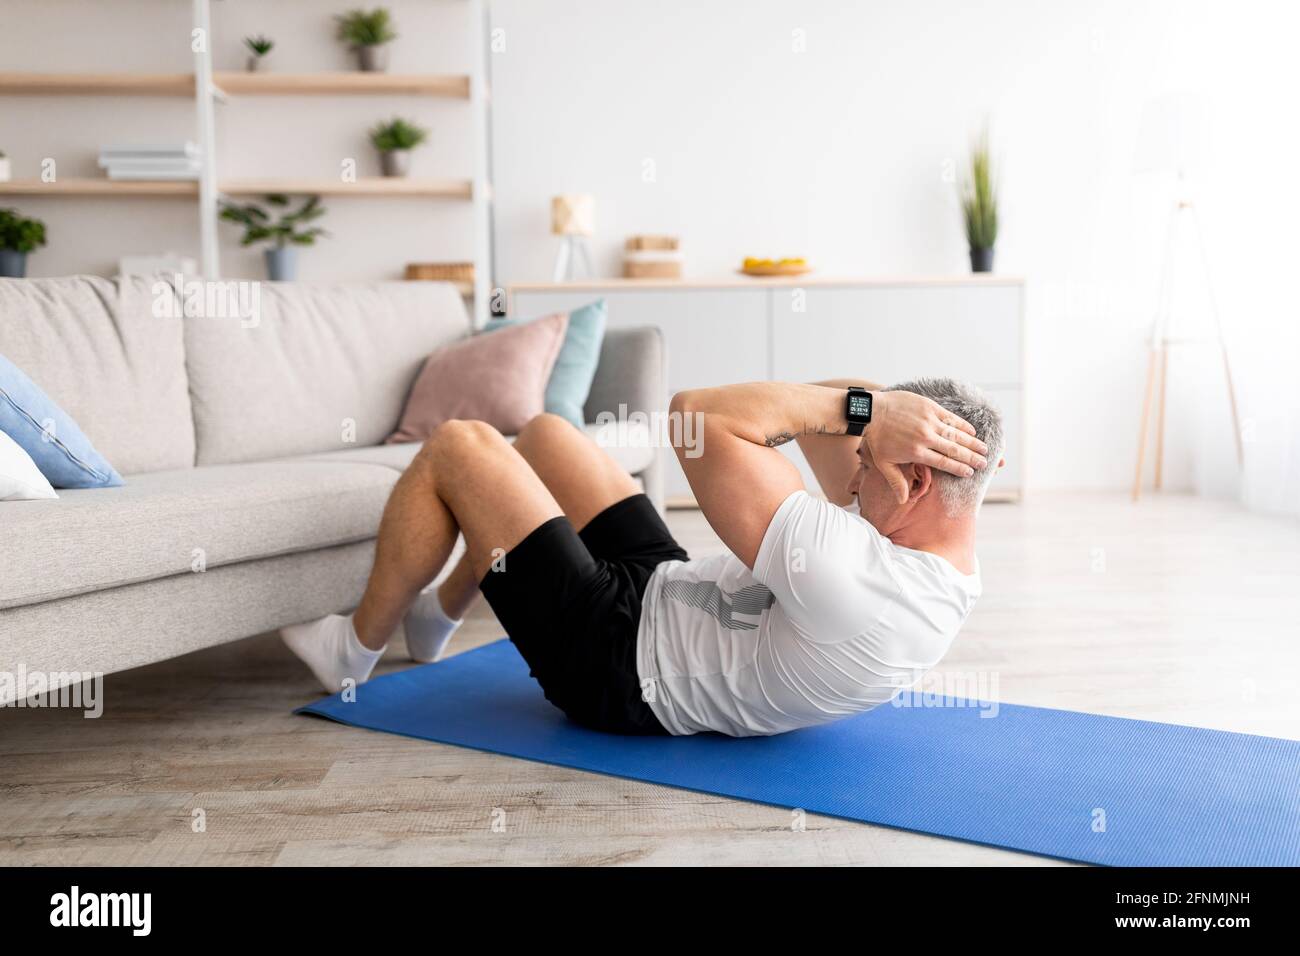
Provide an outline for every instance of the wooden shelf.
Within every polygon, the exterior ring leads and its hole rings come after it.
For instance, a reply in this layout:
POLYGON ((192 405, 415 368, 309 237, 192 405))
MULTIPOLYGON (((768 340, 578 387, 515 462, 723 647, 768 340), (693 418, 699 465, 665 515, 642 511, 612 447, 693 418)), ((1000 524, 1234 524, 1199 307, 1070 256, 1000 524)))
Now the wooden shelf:
MULTIPOLYGON (((209 171, 215 162, 214 132, 208 94, 222 104, 237 96, 416 96, 471 101, 471 85, 484 79, 477 68, 470 74, 398 74, 331 71, 296 73, 213 71, 210 84, 201 84, 195 73, 95 72, 24 72, 0 70, 0 96, 132 96, 189 98, 194 100, 200 143, 209 171)), ((475 219, 485 215, 490 192, 473 184, 486 176, 476 167, 475 179, 368 177, 348 184, 335 177, 270 177, 222 179, 215 184, 219 195, 251 198, 272 194, 371 197, 403 197, 474 202, 475 219)), ((105 177, 88 176, 47 183, 37 179, 0 182, 0 197, 174 198, 200 201, 200 183, 196 180, 111 180, 105 177)), ((205 270, 218 275, 218 238, 213 210, 200 202, 199 240, 205 270)), ((454 285, 469 301, 475 297, 473 283, 459 282, 454 285)), ((474 257, 483 261, 487 249, 476 242, 474 257)), ((204 58, 209 66, 212 57, 204 51, 204 58)))
MULTIPOLYGON (((214 84, 226 94, 247 95, 416 95, 468 99, 470 94, 470 78, 466 75, 364 73, 360 72, 329 72, 288 74, 223 71, 214 73, 214 84)), ((191 73, 156 74, 142 73, 34 73, 0 72, 0 95, 108 95, 193 96, 195 91, 195 78, 191 73)))
POLYGON ((103 74, 91 73, 80 74, 62 73, 39 74, 34 73, 2 72, 0 76, 0 94, 11 95, 132 95, 155 96, 194 96, 195 82, 193 74, 186 73, 164 74, 132 73, 103 74))
POLYGON ((330 72, 291 74, 235 72, 215 72, 214 83, 229 95, 421 95, 469 99, 470 79, 467 75, 399 74, 352 72, 330 72))
MULTIPOLYGON (((269 194, 348 196, 400 196, 452 199, 471 199, 473 186, 469 180, 452 179, 399 178, 369 177, 349 184, 336 179, 264 178, 221 181, 218 186, 220 192, 233 196, 257 196, 269 194)), ((142 196, 197 197, 198 183, 192 180, 166 181, 111 180, 104 178, 66 178, 49 183, 38 180, 14 180, 0 183, 0 195, 84 197, 99 196, 142 196)))
POLYGON ((129 180, 110 180, 106 178, 69 178, 47 183, 40 180, 13 180, 0 183, 0 195, 84 197, 97 196, 139 196, 198 197, 198 183, 192 180, 147 181, 129 180))
POLYGON ((335 178, 302 179, 298 178, 268 178, 224 180, 218 184, 219 191, 233 196, 260 195, 279 193, 294 195, 316 194, 334 196, 410 196, 453 199, 472 199, 472 184, 469 180, 447 179, 367 177, 350 184, 335 178))

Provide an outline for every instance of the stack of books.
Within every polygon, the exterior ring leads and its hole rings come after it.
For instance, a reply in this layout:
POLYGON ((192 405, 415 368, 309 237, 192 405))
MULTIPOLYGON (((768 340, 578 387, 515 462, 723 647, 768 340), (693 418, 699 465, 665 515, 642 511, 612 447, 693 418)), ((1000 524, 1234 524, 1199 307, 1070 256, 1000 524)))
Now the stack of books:
POLYGON ((108 178, 115 180, 192 180, 198 178, 201 163, 198 148, 194 143, 187 141, 179 144, 157 144, 109 146, 100 149, 98 165, 107 172, 108 178))

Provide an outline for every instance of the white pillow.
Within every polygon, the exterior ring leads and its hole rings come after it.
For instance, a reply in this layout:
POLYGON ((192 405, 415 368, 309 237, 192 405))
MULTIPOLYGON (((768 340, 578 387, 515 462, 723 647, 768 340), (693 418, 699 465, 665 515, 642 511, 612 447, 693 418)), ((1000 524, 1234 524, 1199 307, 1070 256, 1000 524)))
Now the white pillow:
POLYGON ((44 477, 26 451, 4 432, 0 430, 0 501, 51 499, 58 497, 48 480, 44 477))

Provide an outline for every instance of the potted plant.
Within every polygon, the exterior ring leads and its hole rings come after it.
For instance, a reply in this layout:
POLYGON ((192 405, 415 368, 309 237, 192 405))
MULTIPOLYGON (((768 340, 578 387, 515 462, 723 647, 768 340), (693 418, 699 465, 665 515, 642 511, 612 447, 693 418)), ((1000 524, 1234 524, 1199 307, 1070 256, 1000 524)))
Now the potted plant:
POLYGON ((274 47, 274 41, 262 35, 244 37, 244 45, 251 52, 246 62, 246 68, 248 72, 257 72, 262 68, 263 60, 274 47))
POLYGON ((380 153, 383 176, 388 177, 401 177, 409 174, 410 160, 410 151, 427 140, 430 131, 401 118, 395 118, 389 121, 380 123, 371 129, 369 134, 372 144, 380 153))
POLYGON ((10 180, 11 176, 11 162, 3 150, 0 150, 0 182, 6 182, 10 180))
POLYGON ((998 225, 997 191, 993 176, 987 128, 976 142, 972 150, 967 181, 964 185, 961 201, 964 223, 969 246, 972 271, 978 273, 992 272, 998 225))
POLYGON ((272 213, 256 204, 223 204, 220 216, 223 220, 244 226, 245 231, 240 244, 246 247, 258 242, 268 241, 274 244, 263 252, 270 281, 290 281, 297 277, 297 247, 313 245, 318 237, 328 235, 322 228, 307 225, 326 213, 319 196, 309 196, 299 209, 289 212, 290 200, 287 195, 274 194, 265 196, 265 202, 280 212, 273 222, 272 213))
POLYGON ((27 254, 46 244, 45 225, 42 221, 23 217, 14 209, 0 209, 0 277, 24 278, 26 273, 27 254))
POLYGON ((380 7, 370 11, 355 9, 336 17, 338 39, 347 44, 357 54, 360 70, 368 72, 385 72, 388 66, 389 43, 397 37, 392 25, 391 12, 386 8, 380 7))

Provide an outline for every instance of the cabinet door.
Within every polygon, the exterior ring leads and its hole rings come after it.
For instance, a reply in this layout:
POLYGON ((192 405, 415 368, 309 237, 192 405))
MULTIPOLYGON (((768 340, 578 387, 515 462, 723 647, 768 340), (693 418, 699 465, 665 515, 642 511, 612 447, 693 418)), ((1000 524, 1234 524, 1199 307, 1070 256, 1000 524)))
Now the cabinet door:
POLYGON ((514 296, 515 313, 523 317, 576 308, 603 297, 607 302, 610 328, 657 326, 663 330, 667 352, 666 382, 669 393, 686 388, 768 378, 767 344, 768 327, 766 293, 762 290, 721 290, 649 290, 586 292, 520 292, 514 296))
MULTIPOLYGON (((657 326, 663 331, 666 353, 666 386, 662 407, 665 411, 671 394, 681 389, 736 382, 765 380, 768 376, 768 335, 767 296, 763 290, 706 289, 676 290, 641 289, 631 290, 518 292, 514 297, 514 314, 523 317, 576 308, 603 296, 607 302, 610 328, 657 326)), ((672 449, 661 449, 665 467, 667 499, 690 498, 691 492, 672 449)))
POLYGON ((987 388, 1016 387, 1021 381, 1021 290, 1019 286, 938 285, 859 288, 815 288, 773 291, 773 373, 777 380, 811 381, 835 377, 860 377, 887 384, 922 376, 952 376, 987 388))
POLYGON ((1022 392, 1015 389, 988 389, 987 394, 1002 413, 1006 449, 1004 453, 1006 464, 993 478, 988 494, 988 500, 1019 498, 1024 488, 1024 466, 1022 392))

